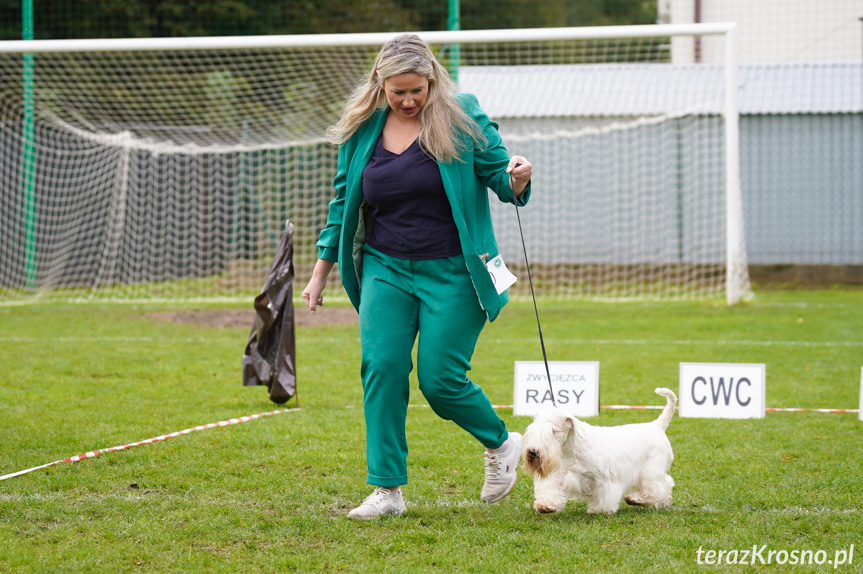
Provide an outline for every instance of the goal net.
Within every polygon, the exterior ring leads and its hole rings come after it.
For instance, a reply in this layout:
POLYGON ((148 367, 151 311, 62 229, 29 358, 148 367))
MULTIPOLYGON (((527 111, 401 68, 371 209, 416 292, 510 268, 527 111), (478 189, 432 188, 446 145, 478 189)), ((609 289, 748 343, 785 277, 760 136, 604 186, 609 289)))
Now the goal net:
MULTIPOLYGON (((317 257, 315 245, 332 197, 337 151, 323 138, 327 127, 336 121, 347 94, 366 72, 379 47, 394 34, 363 34, 229 38, 0 42, 0 302, 122 300, 147 301, 248 299, 258 292, 287 222, 292 223, 297 281, 305 282, 317 257)), ((520 214, 537 295, 614 299, 725 298, 732 304, 749 293, 740 202, 733 25, 688 25, 422 33, 465 91, 473 93, 499 127, 510 153, 527 156, 534 165, 532 202, 520 214), (671 64, 671 38, 683 36, 714 43, 728 54, 723 64, 671 64)), ((515 297, 529 293, 520 236, 513 207, 492 201, 492 213, 501 253, 521 280, 509 290, 515 297)), ((335 274, 328 287, 330 297, 342 295, 335 274)))

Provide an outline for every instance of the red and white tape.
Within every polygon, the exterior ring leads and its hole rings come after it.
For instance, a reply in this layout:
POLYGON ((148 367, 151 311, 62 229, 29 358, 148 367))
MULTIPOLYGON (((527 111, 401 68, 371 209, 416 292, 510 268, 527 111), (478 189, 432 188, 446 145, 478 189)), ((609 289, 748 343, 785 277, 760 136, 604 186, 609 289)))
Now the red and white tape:
MULTIPOLYGON (((807 412, 830 413, 858 413, 859 409, 832 409, 810 408, 766 408, 765 410, 769 412, 807 412)), ((653 409, 660 410, 665 408, 664 405, 601 405, 599 409, 622 410, 644 410, 653 409)), ((513 405, 491 405, 496 409, 500 409, 513 408, 513 405)), ((430 405, 408 405, 412 407, 427 407, 430 405)), ((679 410, 679 406, 674 407, 679 410)))
POLYGON ((297 411, 301 408, 294 408, 290 409, 284 409, 250 415, 194 427, 148 439, 124 445, 91 451, 24 470, 0 476, 0 481, 4 480, 45 468, 64 463, 70 463, 95 457, 107 452, 114 452, 134 447, 158 442, 199 431, 242 423, 273 415, 297 411))
MULTIPOLYGON (((830 413, 858 413, 859 409, 834 409, 812 408, 765 408, 765 411, 770 412, 807 412, 830 413)), ((599 408, 606 409, 663 409, 665 406, 655 405, 640 406, 632 405, 604 405, 599 408)), ((680 408, 678 405, 676 409, 680 408)))
MULTIPOLYGON (((4 480, 63 463, 70 463, 95 457, 107 452, 114 452, 134 447, 158 442, 199 431, 220 427, 224 427, 255 420, 263 417, 302 410, 298 408, 290 408, 255 414, 202 425, 124 445, 91 451, 24 470, 0 476, 0 481, 4 480)), ((766 408, 765 411, 776 412, 807 412, 830 413, 858 413, 859 409, 822 409, 800 408, 766 408)), ((665 407, 657 405, 601 405, 600 409, 619 409, 623 410, 660 409, 665 407)), ((491 405, 496 409, 511 409, 514 405, 491 405)), ((412 407, 429 407, 429 405, 408 405, 412 407)))

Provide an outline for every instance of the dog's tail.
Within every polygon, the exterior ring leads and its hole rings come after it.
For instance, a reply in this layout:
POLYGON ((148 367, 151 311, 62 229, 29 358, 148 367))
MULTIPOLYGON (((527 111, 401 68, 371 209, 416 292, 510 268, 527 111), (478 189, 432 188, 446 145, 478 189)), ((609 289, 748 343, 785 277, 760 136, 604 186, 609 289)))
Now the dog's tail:
POLYGON ((677 398, 674 392, 667 388, 656 388, 655 393, 661 396, 665 396, 667 400, 667 403, 663 410, 662 414, 656 419, 656 423, 664 430, 668 427, 674 415, 677 398))

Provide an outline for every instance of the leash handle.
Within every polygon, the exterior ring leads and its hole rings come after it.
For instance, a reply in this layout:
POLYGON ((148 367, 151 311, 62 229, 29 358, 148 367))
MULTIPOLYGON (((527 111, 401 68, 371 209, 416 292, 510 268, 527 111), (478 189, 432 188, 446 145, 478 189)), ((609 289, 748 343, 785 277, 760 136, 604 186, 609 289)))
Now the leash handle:
MULTIPOLYGON (((515 207, 524 256, 528 277, 535 313, 540 342, 546 371, 548 384, 551 394, 552 404, 556 407, 556 401, 554 396, 554 392, 551 380, 550 371, 541 326, 532 279, 524 237, 520 214, 517 203, 516 202, 515 207)), ((510 186, 514 194, 513 178, 510 172, 510 186)))

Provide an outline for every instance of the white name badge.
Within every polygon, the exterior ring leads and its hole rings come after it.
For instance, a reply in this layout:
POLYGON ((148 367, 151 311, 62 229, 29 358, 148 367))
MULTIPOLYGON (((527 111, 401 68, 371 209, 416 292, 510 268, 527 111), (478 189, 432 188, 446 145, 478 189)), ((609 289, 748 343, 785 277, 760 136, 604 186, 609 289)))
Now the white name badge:
POLYGON ((748 418, 763 418, 765 414, 765 403, 766 385, 764 364, 700 363, 680 363, 679 416, 684 417, 719 418, 741 419, 748 418))
POLYGON ((488 271, 494 284, 498 294, 501 294, 517 281, 517 277, 509 271, 504 262, 501 255, 499 255, 489 261, 486 265, 488 271))
POLYGON ((551 385, 549 385, 547 372, 543 361, 515 361, 515 378, 513 414, 521 416, 534 416, 544 408, 556 405, 578 417, 596 416, 599 412, 599 361, 549 361, 549 369, 551 376, 551 385))

